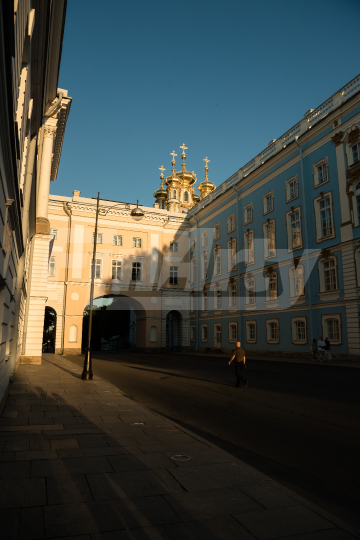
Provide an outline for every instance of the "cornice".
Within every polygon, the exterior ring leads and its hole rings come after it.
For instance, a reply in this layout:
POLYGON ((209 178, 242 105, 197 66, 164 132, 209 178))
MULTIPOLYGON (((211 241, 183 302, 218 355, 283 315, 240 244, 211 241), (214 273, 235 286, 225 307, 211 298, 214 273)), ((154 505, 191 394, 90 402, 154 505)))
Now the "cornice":
POLYGON ((50 180, 56 180, 59 166, 66 125, 71 105, 72 99, 68 97, 63 97, 61 101, 61 106, 57 114, 57 129, 55 141, 50 180))

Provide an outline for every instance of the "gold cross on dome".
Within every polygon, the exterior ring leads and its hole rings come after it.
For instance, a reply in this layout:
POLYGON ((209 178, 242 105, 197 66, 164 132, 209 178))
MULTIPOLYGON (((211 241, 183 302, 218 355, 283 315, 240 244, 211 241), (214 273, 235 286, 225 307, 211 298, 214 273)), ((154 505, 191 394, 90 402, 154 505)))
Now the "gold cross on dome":
POLYGON ((166 170, 163 166, 163 165, 158 169, 161 170, 162 175, 165 170, 166 170))
POLYGON ((206 157, 207 158, 203 159, 206 163, 206 167, 209 161, 210 163, 210 160, 206 157))
POLYGON ((183 153, 185 153, 185 150, 188 149, 185 145, 185 143, 183 143, 183 145, 179 147, 183 150, 183 153))
POLYGON ((176 155, 177 157, 177 154, 175 152, 174 150, 172 153, 169 154, 173 156, 173 158, 174 160, 176 155))

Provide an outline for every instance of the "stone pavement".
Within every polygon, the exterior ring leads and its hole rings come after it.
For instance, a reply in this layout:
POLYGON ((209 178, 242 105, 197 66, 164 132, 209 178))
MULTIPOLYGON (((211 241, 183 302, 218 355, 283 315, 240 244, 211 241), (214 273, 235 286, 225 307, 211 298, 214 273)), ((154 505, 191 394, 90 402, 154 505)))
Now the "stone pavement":
POLYGON ((188 539, 260 540, 281 539, 316 540, 348 540, 360 537, 356 531, 244 463, 134 401, 109 383, 97 377, 91 382, 80 381, 81 370, 67 359, 54 355, 45 355, 40 366, 20 365, 0 420, 0 539, 17 540, 68 538, 75 540, 129 540, 188 539))

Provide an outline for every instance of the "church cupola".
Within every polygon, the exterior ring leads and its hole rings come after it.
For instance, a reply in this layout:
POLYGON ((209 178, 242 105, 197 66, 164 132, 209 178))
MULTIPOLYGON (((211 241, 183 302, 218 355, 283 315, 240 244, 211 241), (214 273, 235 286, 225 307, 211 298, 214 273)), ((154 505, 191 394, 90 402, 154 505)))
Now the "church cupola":
POLYGON ((156 201, 154 207, 156 204, 159 209, 166 209, 167 207, 167 191, 168 190, 164 189, 163 183, 164 177, 163 171, 165 170, 162 164, 162 166, 158 169, 161 170, 160 181, 161 179, 161 185, 160 189, 156 190, 153 195, 156 201))
POLYGON ((200 190, 200 198, 202 199, 204 198, 215 189, 215 184, 210 181, 209 182, 208 175, 209 168, 207 163, 211 161, 206 157, 204 160, 206 163, 204 170, 205 170, 205 179, 198 187, 199 192, 200 190))

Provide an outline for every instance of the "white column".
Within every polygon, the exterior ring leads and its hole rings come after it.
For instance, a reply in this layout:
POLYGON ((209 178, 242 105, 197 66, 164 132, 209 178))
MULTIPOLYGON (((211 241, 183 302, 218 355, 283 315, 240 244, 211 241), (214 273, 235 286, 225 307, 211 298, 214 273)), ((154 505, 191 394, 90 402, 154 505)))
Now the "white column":
POLYGON ((49 234, 48 208, 50 185, 54 140, 56 136, 56 128, 57 120, 53 119, 49 119, 43 126, 43 138, 40 175, 37 202, 37 228, 36 233, 49 234))

